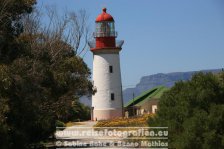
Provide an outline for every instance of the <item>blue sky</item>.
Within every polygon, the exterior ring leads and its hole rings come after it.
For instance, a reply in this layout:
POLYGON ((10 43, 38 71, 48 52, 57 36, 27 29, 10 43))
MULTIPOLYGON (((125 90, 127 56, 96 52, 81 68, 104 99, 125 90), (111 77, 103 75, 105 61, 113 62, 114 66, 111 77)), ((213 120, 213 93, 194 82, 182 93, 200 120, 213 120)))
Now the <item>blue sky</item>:
MULTIPOLYGON (((122 80, 124 88, 133 86, 137 84, 142 76, 158 73, 177 72, 207 69, 220 68, 224 68, 224 0, 37 0, 38 5, 54 5, 61 12, 66 9, 74 11, 85 9, 89 15, 89 23, 93 32, 94 30, 95 19, 101 12, 103 7, 107 7, 107 12, 111 14, 115 20, 116 29, 118 32, 118 39, 123 39, 125 42, 120 56, 121 58, 121 62, 122 80)), ((91 70, 92 68, 92 53, 88 51, 84 59, 91 70)))

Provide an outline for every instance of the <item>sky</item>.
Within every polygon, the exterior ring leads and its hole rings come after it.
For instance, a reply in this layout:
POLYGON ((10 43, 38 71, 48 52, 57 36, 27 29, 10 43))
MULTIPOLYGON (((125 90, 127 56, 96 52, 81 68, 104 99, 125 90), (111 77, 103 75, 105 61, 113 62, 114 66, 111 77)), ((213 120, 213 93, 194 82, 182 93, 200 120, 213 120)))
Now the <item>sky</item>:
MULTIPOLYGON (((112 15, 115 20, 115 27, 118 32, 118 39, 124 40, 124 44, 120 55, 122 79, 123 88, 133 87, 139 82, 141 77, 158 73, 181 72, 208 69, 224 68, 224 0, 37 0, 37 6, 55 6, 61 14, 66 9, 70 11, 77 11, 81 9, 85 9, 89 16, 88 22, 92 31, 94 31, 96 17, 102 12, 102 8, 106 7, 108 13, 112 15)), ((93 56, 90 51, 85 55, 84 60, 92 71, 93 56)))

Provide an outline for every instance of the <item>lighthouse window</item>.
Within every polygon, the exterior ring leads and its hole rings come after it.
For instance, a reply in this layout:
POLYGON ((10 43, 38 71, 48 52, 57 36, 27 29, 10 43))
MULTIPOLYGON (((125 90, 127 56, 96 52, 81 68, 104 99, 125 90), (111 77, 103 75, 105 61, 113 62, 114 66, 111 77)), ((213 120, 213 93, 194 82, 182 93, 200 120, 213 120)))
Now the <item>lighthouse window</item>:
POLYGON ((114 100, 114 93, 111 93, 111 100, 114 100))
POLYGON ((109 72, 112 73, 113 73, 113 67, 111 66, 109 66, 109 72))

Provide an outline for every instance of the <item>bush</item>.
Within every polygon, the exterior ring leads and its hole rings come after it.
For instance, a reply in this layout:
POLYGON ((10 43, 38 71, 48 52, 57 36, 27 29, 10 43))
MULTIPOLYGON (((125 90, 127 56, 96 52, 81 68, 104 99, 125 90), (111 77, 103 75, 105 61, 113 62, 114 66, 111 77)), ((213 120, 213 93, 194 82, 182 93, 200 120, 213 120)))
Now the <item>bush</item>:
POLYGON ((169 147, 173 148, 184 149, 190 149, 194 148, 203 149, 224 149, 224 126, 223 128, 224 120, 224 72, 220 75, 214 75, 210 73, 207 74, 199 73, 194 75, 190 81, 184 82, 179 82, 174 85, 170 90, 163 94, 159 103, 159 109, 156 116, 149 120, 149 125, 159 127, 168 127, 169 135, 169 147))
POLYGON ((61 122, 63 121, 56 120, 56 125, 55 123, 56 127, 66 127, 65 123, 61 122))

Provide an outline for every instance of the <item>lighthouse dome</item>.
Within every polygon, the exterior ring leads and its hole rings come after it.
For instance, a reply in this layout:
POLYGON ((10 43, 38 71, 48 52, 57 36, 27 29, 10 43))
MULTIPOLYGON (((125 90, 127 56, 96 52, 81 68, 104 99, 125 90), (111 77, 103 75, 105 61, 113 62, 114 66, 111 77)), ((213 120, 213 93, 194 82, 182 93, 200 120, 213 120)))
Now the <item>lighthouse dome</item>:
POLYGON ((96 22, 100 22, 107 21, 114 22, 114 20, 112 16, 105 11, 108 9, 104 8, 102 10, 104 11, 96 18, 96 22))

